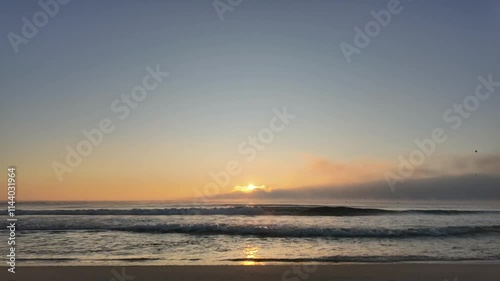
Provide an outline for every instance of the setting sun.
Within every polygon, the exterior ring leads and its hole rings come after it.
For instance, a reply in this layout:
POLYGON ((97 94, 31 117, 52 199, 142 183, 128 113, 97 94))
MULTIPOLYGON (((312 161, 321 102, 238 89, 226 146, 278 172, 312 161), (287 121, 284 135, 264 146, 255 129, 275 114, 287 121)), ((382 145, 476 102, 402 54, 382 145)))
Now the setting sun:
POLYGON ((235 191, 239 191, 247 193, 251 192, 257 189, 266 189, 266 186, 264 185, 258 186, 251 184, 250 184, 246 186, 236 186, 232 189, 235 191))

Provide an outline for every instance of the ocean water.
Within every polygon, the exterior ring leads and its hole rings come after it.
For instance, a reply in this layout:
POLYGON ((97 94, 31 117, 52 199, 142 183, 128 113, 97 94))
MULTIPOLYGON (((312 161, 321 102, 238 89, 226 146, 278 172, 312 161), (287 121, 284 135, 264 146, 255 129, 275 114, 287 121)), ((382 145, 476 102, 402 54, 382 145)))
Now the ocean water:
MULTIPOLYGON (((196 206, 190 204, 155 202, 102 202, 54 203, 32 202, 17 205, 17 265, 190 265, 241 264, 248 265, 305 262, 335 263, 342 262, 424 262, 500 261, 500 205, 496 203, 485 204, 441 203, 410 203, 400 204, 379 202, 339 204, 215 204, 196 206)), ((7 232, 3 229, 0 234, 7 238, 7 232)))

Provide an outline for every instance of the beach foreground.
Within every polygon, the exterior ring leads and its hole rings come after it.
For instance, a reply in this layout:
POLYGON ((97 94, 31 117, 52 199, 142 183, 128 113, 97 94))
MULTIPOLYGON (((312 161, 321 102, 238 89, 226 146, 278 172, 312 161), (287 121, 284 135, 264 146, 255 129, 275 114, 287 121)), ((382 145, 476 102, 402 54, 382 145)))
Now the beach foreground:
POLYGON ((7 267, 3 269, 0 275, 0 280, 36 281, 147 281, 174 280, 178 281, 207 280, 237 280, 278 281, 324 280, 335 281, 340 280, 403 281, 470 281, 500 281, 500 264, 468 264, 464 263, 446 264, 404 264, 366 264, 308 265, 270 265, 248 266, 131 266, 127 267, 113 266, 75 266, 61 267, 49 266, 45 267, 35 266, 18 267, 15 274, 7 273, 7 267))

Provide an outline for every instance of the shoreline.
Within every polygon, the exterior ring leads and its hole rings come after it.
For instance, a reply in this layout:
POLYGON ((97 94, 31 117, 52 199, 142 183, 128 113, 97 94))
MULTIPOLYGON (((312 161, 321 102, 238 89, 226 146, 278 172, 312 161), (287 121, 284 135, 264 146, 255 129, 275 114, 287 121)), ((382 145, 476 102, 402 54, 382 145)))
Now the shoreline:
MULTIPOLYGON (((333 261, 329 262, 323 261, 301 261, 279 262, 254 261, 248 260, 232 263, 195 264, 191 263, 181 264, 141 264, 141 261, 134 262, 109 264, 85 263, 66 263, 32 263, 26 264, 20 263, 16 263, 18 268, 47 267, 166 267, 218 267, 245 266, 287 266, 300 264, 305 265, 330 266, 353 265, 402 265, 413 264, 417 265, 421 264, 428 265, 447 265, 462 264, 471 265, 492 264, 496 264, 500 266, 500 259, 498 260, 480 260, 438 261, 385 261, 369 262, 359 261, 339 262, 333 261)), ((9 266, 4 264, 0 264, 0 268, 8 268, 9 266)))
POLYGON ((16 274, 8 273, 5 266, 0 272, 0 280, 33 281, 64 281, 68 280, 77 281, 112 281, 130 281, 135 280, 139 281, 182 280, 188 281, 195 280, 237 280, 280 281, 325 280, 333 281, 348 280, 395 281, 445 281, 464 281, 468 280, 481 281, 498 281, 500 274, 499 262, 491 263, 461 263, 412 263, 328 264, 296 263, 285 265, 257 265, 253 266, 235 265, 202 265, 198 266, 188 265, 171 266, 167 265, 149 266, 26 266, 16 267, 16 274))

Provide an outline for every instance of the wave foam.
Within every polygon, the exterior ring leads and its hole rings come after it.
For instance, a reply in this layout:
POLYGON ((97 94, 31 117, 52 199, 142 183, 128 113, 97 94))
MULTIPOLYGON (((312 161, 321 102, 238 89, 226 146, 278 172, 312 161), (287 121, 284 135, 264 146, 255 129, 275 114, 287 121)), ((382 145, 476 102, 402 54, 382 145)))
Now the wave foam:
POLYGON ((97 231, 119 231, 141 233, 173 233, 193 235, 222 235, 245 236, 294 238, 324 237, 325 238, 399 238, 460 236, 488 234, 500 235, 500 225, 490 226, 456 226, 425 228, 391 229, 385 228, 340 228, 302 227, 282 226, 278 227, 273 225, 238 225, 216 224, 191 224, 187 225, 179 224, 151 224, 124 226, 96 225, 62 225, 45 226, 35 225, 20 228, 21 231, 29 230, 32 231, 70 231, 74 230, 97 231))

